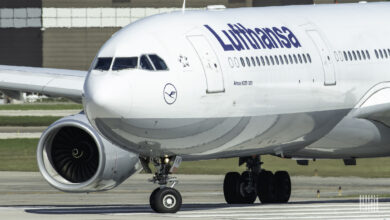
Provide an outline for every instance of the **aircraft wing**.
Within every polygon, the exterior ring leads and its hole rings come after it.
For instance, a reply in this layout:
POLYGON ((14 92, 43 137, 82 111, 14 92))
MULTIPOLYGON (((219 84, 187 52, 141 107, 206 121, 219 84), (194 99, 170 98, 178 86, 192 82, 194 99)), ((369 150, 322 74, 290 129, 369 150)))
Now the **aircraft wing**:
POLYGON ((366 119, 383 123, 390 127, 390 103, 386 103, 388 104, 382 104, 374 106, 359 108, 361 109, 357 109, 354 115, 358 118, 366 119))
POLYGON ((87 71, 70 70, 46 68, 30 67, 10 66, 0 65, 0 90, 11 97, 22 92, 35 92, 54 97, 62 97, 70 99, 77 102, 81 102, 81 98, 83 93, 83 87, 85 78, 87 74, 87 71))
POLYGON ((353 113, 353 117, 360 118, 380 122, 390 127, 390 84, 386 82, 386 86, 383 87, 372 93, 368 93, 367 98, 356 107, 353 113))

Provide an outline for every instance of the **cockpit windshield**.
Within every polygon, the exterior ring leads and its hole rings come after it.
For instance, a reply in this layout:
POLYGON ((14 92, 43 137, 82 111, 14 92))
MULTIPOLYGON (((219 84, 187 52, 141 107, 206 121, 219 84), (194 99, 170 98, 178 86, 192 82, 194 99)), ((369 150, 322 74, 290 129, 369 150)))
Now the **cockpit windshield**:
POLYGON ((113 58, 109 57, 100 57, 102 58, 98 58, 98 60, 94 68, 96 70, 100 70, 105 71, 109 70, 111 65, 112 61, 113 58))
POLYGON ((150 70, 154 70, 154 68, 151 63, 149 59, 146 55, 142 55, 140 61, 140 65, 141 69, 150 70))
POLYGON ((155 54, 145 54, 140 57, 115 57, 114 62, 112 57, 99 57, 94 68, 96 70, 106 71, 110 70, 112 61, 113 63, 112 68, 113 71, 118 71, 128 69, 136 69, 138 68, 151 71, 160 71, 169 70, 164 60, 155 54))
POLYGON ((137 68, 138 62, 138 57, 116 57, 112 69, 112 70, 116 71, 126 69, 132 69, 137 68))
POLYGON ((149 57, 152 62, 153 63, 156 70, 166 70, 168 69, 165 63, 159 56, 155 55, 149 55, 149 57))
POLYGON ((161 59, 158 55, 152 54, 148 54, 150 55, 143 55, 141 56, 140 65, 142 69, 149 70, 159 71, 164 70, 168 70, 168 68, 166 64, 163 59, 161 59))

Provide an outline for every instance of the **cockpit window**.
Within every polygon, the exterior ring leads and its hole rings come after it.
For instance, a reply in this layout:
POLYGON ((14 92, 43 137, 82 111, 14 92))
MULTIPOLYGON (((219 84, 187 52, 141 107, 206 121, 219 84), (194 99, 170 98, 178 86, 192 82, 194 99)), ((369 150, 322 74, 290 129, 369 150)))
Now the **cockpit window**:
POLYGON ((142 55, 140 61, 140 67, 143 69, 150 70, 154 70, 154 68, 149 59, 146 55, 142 55))
POLYGON ((109 70, 112 62, 112 58, 110 57, 100 57, 102 58, 98 58, 98 60, 96 64, 94 69, 96 70, 100 70, 105 71, 109 70))
POLYGON ((126 69, 132 69, 137 68, 138 62, 138 57, 117 57, 119 58, 115 58, 114 63, 112 69, 112 70, 116 71, 126 69))
POLYGON ((154 65, 154 66, 156 69, 157 70, 167 70, 168 68, 166 64, 159 56, 155 55, 149 55, 150 60, 151 60, 154 65))

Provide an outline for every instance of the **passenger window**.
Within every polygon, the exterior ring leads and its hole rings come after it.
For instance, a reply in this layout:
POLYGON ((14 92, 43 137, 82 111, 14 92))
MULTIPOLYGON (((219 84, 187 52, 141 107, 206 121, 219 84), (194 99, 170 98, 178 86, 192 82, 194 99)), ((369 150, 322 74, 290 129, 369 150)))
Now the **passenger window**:
POLYGON ((377 50, 375 50, 375 54, 377 58, 378 59, 379 59, 379 55, 377 50))
POLYGON ((235 64, 234 66, 234 62, 232 58, 230 56, 228 59, 229 64, 231 68, 234 68, 235 64))
POLYGON ((288 59, 286 55, 284 55, 284 59, 287 66, 289 64, 288 59))
POLYGON ((236 67, 239 68, 240 67, 239 62, 237 58, 238 57, 234 57, 234 62, 236 67))
POLYGON ((386 58, 388 58, 388 55, 386 50, 384 49, 383 51, 385 55, 386 58))
POLYGON ((312 63, 312 60, 310 54, 307 54, 308 61, 311 63, 312 63))
POLYGON ((279 54, 279 59, 281 63, 281 65, 284 65, 283 57, 280 55, 279 54))
POLYGON ((256 57, 256 61, 258 66, 262 65, 260 63, 259 57, 256 57))
POLYGON ((255 60, 252 56, 251 58, 252 64, 254 66, 256 66, 255 60))
POLYGON ((96 70, 106 71, 109 70, 111 65, 112 61, 113 58, 109 57, 100 57, 102 58, 98 58, 98 60, 94 68, 96 70))
POLYGON ((260 57, 262 65, 265 66, 265 61, 263 57, 262 56, 260 57))
POLYGON ((150 61, 148 57, 146 55, 142 55, 140 61, 140 66, 142 69, 149 70, 154 70, 153 66, 150 61))
POLYGON ((293 60, 291 54, 289 56, 289 60, 291 64, 293 64, 293 60))
POLYGON ((357 51, 357 55, 359 60, 361 60, 361 56, 360 51, 357 51))
POLYGON ((117 57, 116 59, 115 57, 114 63, 112 69, 112 70, 116 71, 126 69, 133 69, 137 68, 138 62, 138 57, 117 57))
POLYGON ((335 51, 334 53, 336 61, 339 61, 339 58, 337 52, 335 51))
POLYGON ((305 63, 307 63, 307 59, 305 55, 306 54, 302 54, 303 59, 305 63))
POLYGON ((157 71, 158 70, 168 70, 168 68, 166 64, 163 59, 162 60, 159 56, 152 54, 150 55, 149 56, 149 57, 153 64, 157 71))
POLYGON ((357 60, 357 57, 355 51, 352 51, 353 56, 354 60, 357 60))
POLYGON ((382 50, 379 50, 380 57, 383 59, 383 55, 382 50))
POLYGON ((352 55, 350 51, 348 51, 349 60, 352 61, 353 61, 352 55))
POLYGON ((361 54, 364 60, 366 60, 366 56, 363 50, 362 49, 361 54))
POLYGON ((348 57, 346 52, 344 51, 343 53, 346 61, 348 61, 348 57))
POLYGON ((339 59, 340 61, 344 61, 344 59, 343 55, 341 51, 338 51, 339 59))
POLYGON ((303 64, 302 63, 302 58, 300 54, 298 54, 299 63, 303 64))
POLYGON ((297 56, 295 54, 293 55, 295 63, 298 64, 297 56))
POLYGON ((370 54, 368 50, 366 50, 366 55, 369 60, 371 59, 370 54))
POLYGON ((276 64, 279 65, 279 61, 277 55, 274 56, 276 64))
POLYGON ((272 56, 270 56, 270 60, 273 66, 274 64, 275 66, 275 62, 272 56))
POLYGON ((246 62, 249 68, 251 66, 250 61, 248 57, 246 57, 246 62))
POLYGON ((243 67, 245 67, 245 62, 243 58, 241 56, 240 60, 243 67))
POLYGON ((269 62, 268 56, 265 56, 266 62, 269 67, 270 64, 270 60, 269 62))

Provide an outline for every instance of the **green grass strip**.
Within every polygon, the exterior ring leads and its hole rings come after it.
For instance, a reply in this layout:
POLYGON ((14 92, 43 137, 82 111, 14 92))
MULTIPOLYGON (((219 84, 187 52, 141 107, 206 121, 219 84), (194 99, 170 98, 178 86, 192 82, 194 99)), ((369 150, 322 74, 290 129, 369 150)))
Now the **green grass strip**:
POLYGON ((0 140, 0 171, 38 171, 38 168, 36 160, 36 149, 39 139, 8 139, 4 140, 0 140))
MULTIPOLYGON (((371 178, 385 177, 390 178, 390 158, 358 159, 357 166, 344 166, 342 160, 318 160, 315 162, 310 162, 308 166, 298 166, 294 160, 277 158, 272 156, 262 156, 262 160, 264 164, 263 168, 273 171, 282 170, 287 170, 293 176, 314 176, 316 175, 325 177, 336 176, 353 176, 371 178)), ((8 139, 6 140, 0 140, 0 171, 38 171, 36 159, 36 147, 39 139, 8 139)), ((238 158, 224 159, 201 161, 197 161, 183 162, 178 171, 179 174, 216 174, 223 175, 228 172, 234 171, 241 172, 245 170, 245 166, 238 167, 238 158)))
POLYGON ((57 120, 61 118, 62 117, 50 116, 0 116, 0 126, 48 126, 50 125, 57 120))
POLYGON ((0 105, 0 110, 80 110, 84 107, 80 104, 75 104, 71 103, 67 104, 51 104, 53 103, 47 104, 43 103, 41 104, 12 104, 0 105))
MULTIPOLYGON (((291 176, 314 176, 331 177, 352 176, 370 178, 390 177, 390 158, 357 159, 357 166, 345 166, 341 159, 337 160, 325 159, 324 160, 310 161, 308 166, 303 166, 297 165, 296 160, 278 158, 273 156, 262 156, 262 160, 265 164, 261 167, 264 169, 270 170, 274 172, 280 170, 287 170, 291 176)), ((238 167, 238 161, 237 157, 232 159, 223 159, 204 161, 199 161, 183 162, 178 171, 178 173, 187 174, 224 174, 232 171, 241 172, 245 170, 245 165, 238 167)))

